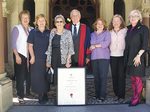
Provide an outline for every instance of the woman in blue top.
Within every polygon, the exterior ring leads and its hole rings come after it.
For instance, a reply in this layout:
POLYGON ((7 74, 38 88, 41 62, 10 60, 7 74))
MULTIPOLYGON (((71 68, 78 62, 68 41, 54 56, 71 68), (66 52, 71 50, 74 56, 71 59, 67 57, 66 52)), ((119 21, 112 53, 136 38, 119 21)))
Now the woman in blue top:
POLYGON ((31 83, 32 91, 38 94, 39 96, 39 103, 46 103, 47 99, 48 100, 47 96, 48 88, 48 84, 45 78, 46 70, 46 55, 45 53, 47 49, 49 41, 49 36, 50 32, 47 28, 47 22, 45 16, 42 14, 41 14, 36 17, 35 24, 36 28, 30 31, 28 39, 27 41, 28 43, 28 47, 30 55, 31 73, 31 83))
POLYGON ((111 36, 109 32, 106 28, 106 23, 104 19, 98 18, 93 25, 94 27, 94 31, 91 35, 91 44, 90 48, 91 50, 91 56, 93 72, 95 79, 96 98, 101 101, 104 101, 106 96, 107 74, 108 74, 109 66, 110 53, 109 48, 108 49, 111 40, 111 36))

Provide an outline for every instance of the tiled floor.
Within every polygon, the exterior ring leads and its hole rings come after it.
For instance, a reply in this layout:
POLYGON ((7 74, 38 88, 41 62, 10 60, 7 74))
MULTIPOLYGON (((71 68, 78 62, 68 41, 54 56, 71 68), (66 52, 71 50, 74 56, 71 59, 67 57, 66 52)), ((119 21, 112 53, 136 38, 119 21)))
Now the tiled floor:
POLYGON ((145 104, 141 104, 136 106, 137 107, 128 107, 127 103, 122 105, 95 105, 79 106, 14 106, 10 108, 7 112, 150 112, 150 106, 145 104))
MULTIPOLYGON (((93 79, 91 76, 88 76, 86 80, 86 101, 88 102, 85 102, 89 105, 105 104, 118 104, 122 103, 120 104, 128 103, 131 96, 131 92, 132 92, 130 84, 129 78, 127 78, 126 87, 126 97, 125 101, 122 102, 114 101, 114 94, 112 88, 112 81, 111 77, 108 78, 107 89, 107 97, 105 101, 103 102, 101 102, 97 100, 94 98, 95 94, 94 84, 93 79)), ((51 89, 48 94, 49 100, 45 105, 56 105, 56 89, 55 87, 51 87, 51 89)), ((29 98, 25 98, 25 104, 22 105, 39 105, 36 95, 34 93, 34 96, 32 96, 29 98)), ((16 92, 14 87, 14 97, 16 97, 16 92)), ((14 101, 14 105, 19 105, 19 103, 14 101)), ((14 99, 15 101, 15 98, 14 99)))
MULTIPOLYGON (((49 102, 45 105, 39 105, 37 101, 37 99, 32 99, 36 97, 32 97, 31 99, 25 99, 26 101, 27 102, 23 105, 19 105, 19 104, 14 102, 14 105, 6 112, 150 112, 150 106, 145 104, 141 104, 136 106, 137 107, 128 107, 128 104, 119 104, 117 101, 116 103, 110 100, 113 100, 113 96, 114 96, 112 89, 112 85, 111 78, 108 79, 107 91, 107 98, 106 102, 108 103, 103 103, 97 102, 97 101, 93 99, 94 93, 93 78, 92 80, 91 76, 87 78, 87 83, 86 81, 87 89, 87 105, 83 106, 55 106, 56 104, 56 95, 55 88, 51 88, 53 89, 49 92, 49 102), (95 101, 90 101, 93 100, 95 101)), ((126 91, 126 98, 127 102, 128 100, 131 96, 132 90, 131 92, 130 81, 128 77, 127 76, 126 91)), ((148 77, 150 73, 150 68, 148 68, 146 72, 147 76, 148 77)), ((14 100, 16 96, 15 88, 14 91, 14 100)))
MULTIPOLYGON (((129 102, 130 98, 132 95, 132 89, 131 89, 129 76, 127 76, 126 81, 126 96, 125 101, 122 102, 114 101, 114 95, 112 87, 112 81, 110 73, 108 78, 107 85, 107 97, 105 101, 104 102, 100 102, 93 98, 95 96, 94 81, 93 76, 91 75, 87 75, 86 82, 86 104, 89 105, 93 105, 106 104, 104 105, 110 104, 108 105, 113 104, 125 104, 129 102)), ((45 105, 57 105, 56 100, 56 87, 51 87, 51 89, 48 94, 49 100, 45 105)), ((35 96, 31 96, 30 98, 25 98, 25 104, 22 105, 41 105, 38 102, 38 100, 35 94, 33 95, 35 96)), ((14 100, 13 98, 14 104, 15 105, 21 105, 17 102, 16 97, 15 82, 13 82, 14 86, 13 92, 14 100)), ((150 68, 147 68, 146 73, 148 77, 148 74, 150 74, 150 68)), ((145 77, 143 80, 145 81, 145 77)))

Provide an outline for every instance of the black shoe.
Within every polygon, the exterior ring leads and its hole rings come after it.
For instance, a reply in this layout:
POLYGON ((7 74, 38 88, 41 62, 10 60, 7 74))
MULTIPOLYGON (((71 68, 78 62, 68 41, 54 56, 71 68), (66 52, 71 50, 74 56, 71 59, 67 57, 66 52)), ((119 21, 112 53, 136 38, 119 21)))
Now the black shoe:
POLYGON ((117 97, 113 98, 113 101, 118 101, 119 99, 120 98, 117 97))
POLYGON ((106 101, 105 100, 105 98, 101 97, 98 99, 102 102, 106 101))
POLYGON ((138 102, 134 104, 133 105, 131 101, 128 106, 131 107, 136 106, 140 103, 138 102))
POLYGON ((48 102, 44 100, 39 100, 39 102, 38 100, 39 104, 46 104, 48 102))
POLYGON ((48 97, 46 93, 39 95, 39 103, 42 104, 46 104, 48 100, 48 97))
POLYGON ((30 93, 25 93, 27 94, 24 96, 29 97, 32 95, 30 93))
POLYGON ((30 93, 31 94, 27 93, 25 96, 27 98, 34 98, 35 96, 34 95, 30 93))
POLYGON ((43 100, 47 102, 48 100, 48 96, 49 95, 45 94, 44 93, 43 100))
POLYGON ((25 103, 23 98, 18 97, 18 100, 20 104, 24 104, 25 103))

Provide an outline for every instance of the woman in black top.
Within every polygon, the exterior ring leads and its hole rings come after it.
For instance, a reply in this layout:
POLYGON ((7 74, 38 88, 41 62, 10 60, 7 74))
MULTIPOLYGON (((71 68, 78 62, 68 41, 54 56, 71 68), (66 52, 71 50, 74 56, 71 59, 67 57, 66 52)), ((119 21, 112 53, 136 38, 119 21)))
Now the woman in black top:
POLYGON ((49 45, 46 53, 47 55, 47 67, 52 67, 54 70, 54 85, 58 84, 57 83, 57 71, 58 67, 65 67, 69 68, 71 65, 71 57, 74 53, 74 49, 73 44, 72 36, 70 31, 64 28, 65 22, 65 20, 63 16, 61 15, 57 15, 54 20, 54 22, 56 27, 57 28, 51 31, 49 41, 49 45))
POLYGON ((31 57, 30 61, 31 67, 30 72, 31 70, 31 83, 32 91, 38 94, 39 96, 39 103, 46 103, 47 99, 48 100, 47 96, 48 88, 48 84, 45 77, 46 71, 46 55, 45 53, 47 49, 49 41, 49 36, 50 32, 47 28, 47 22, 45 16, 42 14, 41 14, 36 17, 35 24, 36 28, 32 30, 29 34, 28 41, 27 40, 28 44, 29 52, 31 57))
POLYGON ((126 41, 125 56, 125 58, 127 74, 131 76, 131 82, 133 91, 133 95, 130 102, 129 106, 136 106, 140 101, 140 96, 143 88, 142 77, 143 75, 144 77, 145 72, 144 57, 144 53, 145 51, 148 47, 148 43, 149 31, 147 27, 145 25, 141 24, 142 18, 141 14, 138 10, 134 10, 130 12, 129 16, 129 20, 131 24, 131 25, 128 26, 128 29, 125 41, 126 41))

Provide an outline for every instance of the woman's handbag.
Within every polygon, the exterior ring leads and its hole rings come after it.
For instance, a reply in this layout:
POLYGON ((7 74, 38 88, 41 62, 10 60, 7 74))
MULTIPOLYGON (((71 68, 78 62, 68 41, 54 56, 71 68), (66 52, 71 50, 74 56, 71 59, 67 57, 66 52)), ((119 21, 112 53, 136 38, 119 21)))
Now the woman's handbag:
POLYGON ((48 83, 52 84, 54 81, 54 71, 51 67, 46 70, 46 74, 45 77, 48 82, 48 83))

